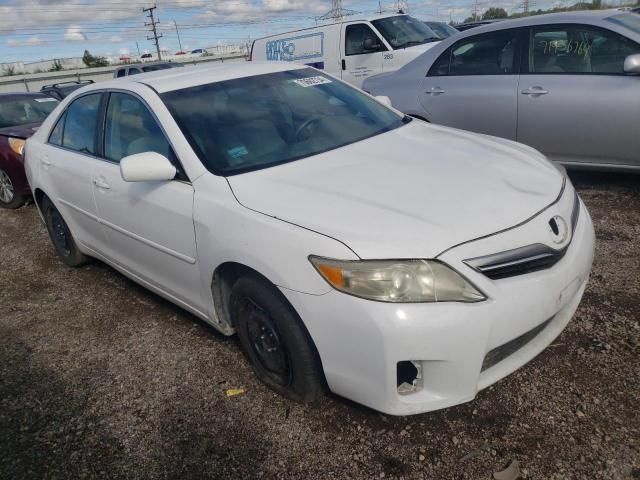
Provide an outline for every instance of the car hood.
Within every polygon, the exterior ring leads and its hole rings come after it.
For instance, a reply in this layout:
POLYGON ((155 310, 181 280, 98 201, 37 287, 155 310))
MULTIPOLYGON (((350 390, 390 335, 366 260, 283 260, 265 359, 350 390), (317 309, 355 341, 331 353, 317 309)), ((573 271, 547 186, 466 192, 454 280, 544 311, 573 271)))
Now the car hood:
POLYGON ((227 178, 238 201, 246 207, 338 239, 347 245, 361 258, 432 258, 452 246, 514 226, 531 217, 555 201, 561 191, 564 179, 557 169, 534 149, 509 141, 414 121, 409 124, 369 139, 301 160, 227 178))
POLYGON ((0 128, 0 135, 5 136, 9 136, 19 138, 30 138, 37 130, 40 127, 41 123, 33 123, 29 124, 0 128))

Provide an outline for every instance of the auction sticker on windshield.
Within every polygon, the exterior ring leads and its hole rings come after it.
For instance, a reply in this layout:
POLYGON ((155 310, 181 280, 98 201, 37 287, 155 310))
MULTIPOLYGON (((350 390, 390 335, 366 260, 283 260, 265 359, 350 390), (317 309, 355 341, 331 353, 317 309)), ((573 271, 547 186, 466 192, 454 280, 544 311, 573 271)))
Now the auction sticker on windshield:
POLYGON ((306 87, 318 85, 332 83, 330 80, 322 76, 315 76, 313 77, 309 77, 292 80, 295 83, 303 87, 306 87))

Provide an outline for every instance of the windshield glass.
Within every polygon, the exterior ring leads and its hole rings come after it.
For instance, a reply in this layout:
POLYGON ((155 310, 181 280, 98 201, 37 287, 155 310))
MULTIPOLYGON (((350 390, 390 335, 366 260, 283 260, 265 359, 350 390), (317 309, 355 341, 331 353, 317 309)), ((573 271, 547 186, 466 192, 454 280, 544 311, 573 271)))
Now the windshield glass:
POLYGON ((437 22, 424 22, 440 39, 444 39, 456 34, 459 33, 456 29, 445 23, 437 22))
POLYGON ((395 49, 403 48, 430 42, 439 40, 438 35, 426 25, 422 22, 410 16, 404 15, 384 18, 372 21, 372 23, 380 32, 391 46, 395 49))
POLYGON ((269 167, 307 157, 353 143, 403 125, 403 118, 352 87, 331 78, 314 69, 306 68, 214 83, 163 93, 161 97, 202 162, 213 173, 226 176, 269 167))
POLYGON ((621 25, 629 29, 638 34, 640 34, 640 15, 635 13, 627 13, 607 18, 608 21, 616 24, 621 25))
POLYGON ((41 96, 33 96, 31 97, 10 97, 6 99, 0 99, 0 128, 15 126, 33 123, 42 123, 51 111, 56 107, 59 101, 51 97, 41 96))

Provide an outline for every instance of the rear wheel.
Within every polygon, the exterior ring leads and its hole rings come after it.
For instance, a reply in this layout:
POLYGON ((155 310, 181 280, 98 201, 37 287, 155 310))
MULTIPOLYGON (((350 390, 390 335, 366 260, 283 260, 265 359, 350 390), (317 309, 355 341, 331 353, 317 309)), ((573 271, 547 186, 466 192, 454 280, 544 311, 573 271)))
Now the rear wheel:
POLYGON ((26 200, 26 197, 16 192, 14 185, 8 173, 1 169, 0 170, 0 207, 10 209, 14 209, 18 208, 24 204, 26 200))
POLYGON ((81 266, 89 260, 78 248, 68 227, 61 214, 48 198, 43 197, 41 208, 47 229, 57 254, 66 265, 73 267, 81 266))
POLYGON ((295 401, 310 402, 318 400, 324 393, 324 378, 318 355, 314 345, 300 318, 283 296, 272 284, 257 276, 241 277, 235 284, 232 290, 230 305, 233 318, 240 342, 248 356, 259 379, 276 392, 295 401))

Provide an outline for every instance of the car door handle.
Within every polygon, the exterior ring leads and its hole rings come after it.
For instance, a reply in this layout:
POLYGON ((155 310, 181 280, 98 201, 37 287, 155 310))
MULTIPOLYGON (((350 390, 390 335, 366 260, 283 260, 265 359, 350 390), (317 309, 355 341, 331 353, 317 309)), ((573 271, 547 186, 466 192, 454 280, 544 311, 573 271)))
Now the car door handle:
POLYGON ((442 88, 435 86, 437 87, 433 87, 425 93, 433 96, 443 94, 446 92, 442 88))
POLYGON ((52 165, 50 161, 49 160, 45 158, 41 158, 40 161, 41 165, 45 167, 48 167, 52 165))
POLYGON ((550 92, 546 90, 541 87, 537 86, 531 87, 533 88, 523 90, 520 92, 524 95, 536 96, 545 95, 549 93, 550 92))
POLYGON ((110 189, 110 185, 102 178, 97 178, 93 180, 94 185, 98 188, 101 189, 106 190, 110 189))

